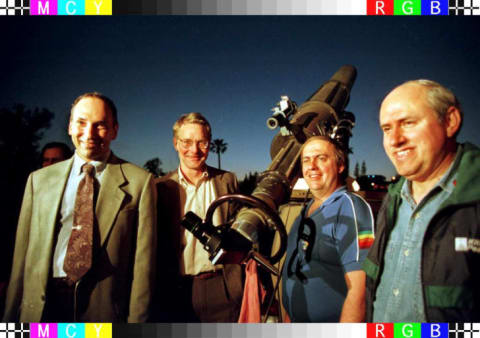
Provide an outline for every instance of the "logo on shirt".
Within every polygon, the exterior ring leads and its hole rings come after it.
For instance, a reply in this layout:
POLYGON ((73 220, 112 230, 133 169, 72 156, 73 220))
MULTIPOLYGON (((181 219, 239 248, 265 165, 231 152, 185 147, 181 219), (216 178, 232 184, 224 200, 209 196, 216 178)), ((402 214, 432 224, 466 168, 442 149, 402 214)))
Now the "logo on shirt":
POLYGON ((464 252, 471 251, 476 253, 480 253, 480 240, 478 239, 463 237, 456 237, 455 240, 455 251, 458 252, 464 252))
POLYGON ((371 247, 374 241, 374 235, 372 231, 368 230, 369 231, 360 231, 358 234, 358 238, 359 248, 362 249, 366 249, 371 247))

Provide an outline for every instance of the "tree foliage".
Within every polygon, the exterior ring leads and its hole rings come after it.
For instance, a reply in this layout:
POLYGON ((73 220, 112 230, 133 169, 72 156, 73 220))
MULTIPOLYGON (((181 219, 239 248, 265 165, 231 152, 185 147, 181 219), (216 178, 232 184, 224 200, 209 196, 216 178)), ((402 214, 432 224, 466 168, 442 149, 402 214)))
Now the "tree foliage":
MULTIPOLYGON (((4 262, 10 265, 13 249, 14 237, 25 184, 28 176, 31 172, 38 168, 39 162, 39 142, 43 136, 44 131, 49 128, 54 115, 51 111, 44 109, 27 109, 24 105, 18 104, 11 109, 5 108, 0 108, 0 153, 2 161, 0 172, 0 188, 4 195, 2 206, 2 228, 0 245, 2 249, 0 253, 4 262)), ((9 267, 0 269, 2 280, 9 272, 9 267)))
POLYGON ((361 169, 360 171, 360 175, 362 175, 362 176, 367 174, 367 169, 365 161, 362 161, 361 169))
POLYGON ((223 139, 214 139, 210 144, 210 150, 215 153, 217 153, 218 159, 218 169, 221 169, 221 164, 220 155, 224 153, 227 149, 228 144, 226 143, 225 143, 223 139))
POLYGON ((258 176, 258 172, 251 172, 248 174, 246 174, 243 180, 239 182, 239 189, 241 194, 249 195, 252 193, 256 186, 258 176))
POLYGON ((353 174, 354 177, 357 178, 360 176, 359 169, 359 165, 357 161, 356 163, 353 174))
POLYGON ((156 177, 162 176, 165 175, 165 174, 161 168, 162 161, 157 157, 149 160, 145 163, 143 167, 148 171, 154 175, 156 177))

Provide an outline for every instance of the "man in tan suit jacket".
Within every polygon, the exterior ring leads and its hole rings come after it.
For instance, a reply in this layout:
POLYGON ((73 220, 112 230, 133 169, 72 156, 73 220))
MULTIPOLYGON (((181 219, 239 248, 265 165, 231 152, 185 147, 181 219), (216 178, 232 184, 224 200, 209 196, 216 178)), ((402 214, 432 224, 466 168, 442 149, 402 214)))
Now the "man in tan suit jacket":
POLYGON ((111 153, 109 144, 117 136, 118 126, 115 106, 111 100, 99 93, 87 93, 76 99, 72 107, 69 131, 76 149, 75 155, 70 159, 31 173, 27 183, 18 224, 12 272, 8 288, 4 321, 39 322, 67 322, 71 321, 90 322, 141 322, 147 319, 155 275, 156 233, 156 193, 152 176, 144 170, 120 159, 111 153), (73 285, 66 283, 67 276, 62 268, 69 238, 72 231, 72 213, 77 186, 75 179, 80 176, 82 163, 92 164, 95 168, 95 204, 91 269, 73 285))
MULTIPOLYGON (((158 230, 159 239, 158 276, 157 281, 156 314, 155 321, 187 322, 236 322, 239 314, 243 289, 243 273, 239 264, 212 265, 201 243, 180 225, 180 221, 188 210, 203 218, 211 202, 220 196, 238 192, 237 177, 232 173, 206 166, 211 136, 210 124, 200 113, 191 113, 182 116, 174 125, 174 146, 178 153, 180 162, 179 168, 157 180, 159 225, 158 230)), ((224 224, 234 213, 234 209, 224 202, 214 213, 213 221, 214 225, 224 224)))

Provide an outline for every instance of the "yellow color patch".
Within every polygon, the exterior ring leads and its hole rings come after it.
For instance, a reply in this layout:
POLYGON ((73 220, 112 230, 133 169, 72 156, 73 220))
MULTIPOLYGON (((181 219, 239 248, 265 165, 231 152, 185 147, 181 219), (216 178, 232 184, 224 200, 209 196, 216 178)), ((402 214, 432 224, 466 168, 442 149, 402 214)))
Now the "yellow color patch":
POLYGON ((85 326, 85 338, 112 338, 112 324, 110 323, 86 323, 85 326))
POLYGON ((85 0, 85 14, 88 15, 112 15, 112 0, 85 0))

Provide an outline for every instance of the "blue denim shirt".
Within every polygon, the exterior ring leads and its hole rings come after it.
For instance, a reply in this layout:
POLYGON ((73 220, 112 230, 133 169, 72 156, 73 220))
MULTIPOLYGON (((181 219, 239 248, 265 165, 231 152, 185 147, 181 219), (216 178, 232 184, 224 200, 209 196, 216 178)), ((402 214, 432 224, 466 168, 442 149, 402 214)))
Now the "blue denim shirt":
POLYGON ((441 204, 449 197, 456 183, 457 171, 459 160, 457 155, 454 162, 431 191, 417 205, 411 194, 411 182, 405 181, 401 192, 402 202, 399 208, 395 225, 387 244, 384 258, 385 262, 384 268, 376 294, 374 303, 373 322, 422 322, 426 321, 423 290, 421 280, 421 260, 423 239, 428 225, 441 204))

